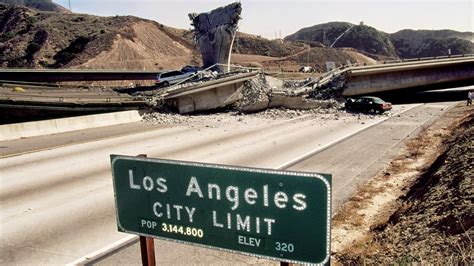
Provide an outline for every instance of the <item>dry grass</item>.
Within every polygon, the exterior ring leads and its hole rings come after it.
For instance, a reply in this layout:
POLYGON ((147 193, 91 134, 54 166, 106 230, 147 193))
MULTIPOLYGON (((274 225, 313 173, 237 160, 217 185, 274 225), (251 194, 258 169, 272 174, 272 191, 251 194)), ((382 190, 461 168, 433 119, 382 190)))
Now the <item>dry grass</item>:
POLYGON ((355 210, 360 209, 361 205, 360 204, 361 201, 352 200, 357 197, 353 197, 350 201, 341 208, 332 219, 333 226, 343 225, 344 224, 348 224, 352 226, 359 226, 363 224, 364 220, 364 216, 354 211, 355 210))

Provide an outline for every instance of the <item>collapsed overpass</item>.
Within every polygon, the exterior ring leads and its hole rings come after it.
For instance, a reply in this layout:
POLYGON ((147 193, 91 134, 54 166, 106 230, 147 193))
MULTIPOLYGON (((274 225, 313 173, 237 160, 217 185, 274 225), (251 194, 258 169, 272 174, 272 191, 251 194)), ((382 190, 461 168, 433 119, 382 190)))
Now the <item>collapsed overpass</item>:
POLYGON ((406 90, 420 91, 441 89, 473 85, 474 83, 474 56, 463 56, 463 57, 410 61, 364 66, 351 67, 346 69, 346 87, 343 92, 343 96, 353 96, 395 91, 406 90))

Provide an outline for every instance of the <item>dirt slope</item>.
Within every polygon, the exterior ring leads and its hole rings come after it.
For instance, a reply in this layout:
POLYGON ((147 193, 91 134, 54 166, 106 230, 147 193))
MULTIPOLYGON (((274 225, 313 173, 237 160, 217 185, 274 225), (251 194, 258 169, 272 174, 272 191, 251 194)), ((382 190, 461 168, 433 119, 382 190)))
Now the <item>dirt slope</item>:
POLYGON ((387 225, 382 227, 382 231, 376 235, 376 239, 384 247, 379 254, 370 256, 375 262, 395 261, 404 257, 413 261, 423 261, 436 264, 453 264, 464 263, 473 265, 474 259, 472 252, 474 232, 474 213, 472 208, 474 204, 474 184, 472 179, 474 175, 474 116, 473 115, 456 129, 454 133, 444 144, 446 151, 442 153, 427 171, 415 184, 403 198, 404 206, 391 216, 387 225))
POLYGON ((333 221, 333 243, 332 247, 334 261, 346 265, 368 264, 383 265, 419 263, 430 265, 473 265, 472 245, 474 218, 472 210, 474 198, 474 184, 472 180, 474 173, 474 117, 472 107, 466 107, 463 103, 450 110, 432 125, 421 130, 418 136, 407 143, 406 151, 388 165, 386 169, 365 186, 348 202, 339 210, 333 221))
POLYGON ((148 21, 139 21, 128 27, 135 34, 133 39, 125 38, 119 34, 114 38, 113 43, 110 49, 102 52, 95 57, 77 66, 80 68, 103 68, 126 69, 163 69, 180 68, 185 65, 190 64, 199 64, 200 60, 193 46, 180 40, 177 40, 158 27, 156 27, 156 23, 148 21))

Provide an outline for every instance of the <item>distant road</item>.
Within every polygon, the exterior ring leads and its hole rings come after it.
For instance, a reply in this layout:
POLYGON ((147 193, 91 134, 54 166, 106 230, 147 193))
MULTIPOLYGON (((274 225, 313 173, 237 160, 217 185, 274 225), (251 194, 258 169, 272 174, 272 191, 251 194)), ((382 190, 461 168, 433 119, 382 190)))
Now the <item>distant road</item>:
POLYGON ((4 80, 13 81, 38 82, 53 82, 76 81, 99 81, 122 80, 154 80, 159 71, 142 71, 120 70, 97 70, 75 69, 0 69, 0 81, 6 81, 4 80))
MULTIPOLYGON (((305 117, 284 121, 276 121, 272 123, 234 125, 227 124, 214 128, 203 125, 198 127, 176 127, 152 129, 143 132, 82 143, 0 159, 0 182, 2 189, 0 193, 0 231, 1 235, 0 264, 66 264, 127 236, 117 232, 116 225, 109 154, 135 155, 144 153, 151 157, 163 158, 269 168, 275 168, 362 129, 385 118, 381 116, 361 122, 357 119, 328 121, 324 126, 305 117)), ((328 172, 333 174, 334 210, 356 190, 359 185, 372 176, 399 150, 403 141, 421 126, 439 117, 453 103, 436 103, 417 106, 399 116, 395 116, 290 167, 290 169, 317 172, 328 172)), ((190 264, 255 263, 264 262, 257 259, 160 241, 156 241, 157 263, 174 264, 190 264)), ((140 264, 138 247, 132 246, 101 260, 105 264, 140 264)), ((63 136, 57 135, 50 138, 60 140, 63 136)))

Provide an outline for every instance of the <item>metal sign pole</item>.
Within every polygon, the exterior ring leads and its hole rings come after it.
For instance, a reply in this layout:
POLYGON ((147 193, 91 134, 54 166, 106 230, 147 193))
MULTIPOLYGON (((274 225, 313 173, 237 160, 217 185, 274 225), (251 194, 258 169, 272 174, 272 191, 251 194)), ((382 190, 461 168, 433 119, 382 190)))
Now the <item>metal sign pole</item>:
POLYGON ((152 266, 156 265, 154 247, 154 242, 153 238, 141 236, 139 237, 140 243, 141 254, 142 264, 144 266, 152 266))
MULTIPOLYGON (((140 242, 140 246, 142 263, 143 266, 152 266, 156 265, 155 255, 154 244, 154 239, 149 237, 140 236, 139 238, 140 242)), ((145 154, 140 154, 137 156, 142 157, 147 157, 147 155, 145 154)))

